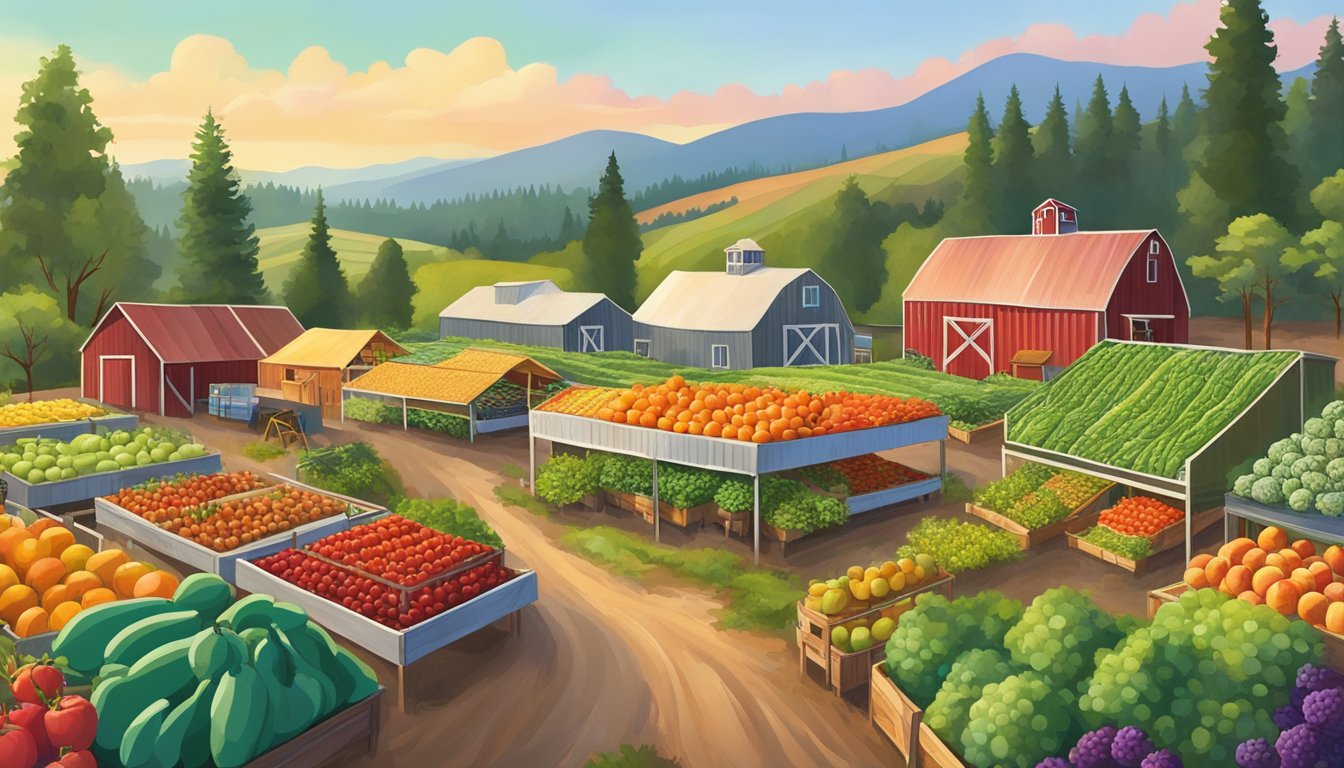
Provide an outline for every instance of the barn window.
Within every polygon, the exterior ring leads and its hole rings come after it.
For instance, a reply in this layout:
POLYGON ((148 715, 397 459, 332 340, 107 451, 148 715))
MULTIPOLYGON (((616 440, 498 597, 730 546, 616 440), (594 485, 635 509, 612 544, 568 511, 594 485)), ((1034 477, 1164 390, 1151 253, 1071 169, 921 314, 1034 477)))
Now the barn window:
POLYGON ((296 373, 295 369, 291 368, 285 368, 284 371, 285 381, 296 381, 296 373))
POLYGON ((646 358, 650 356, 650 347, 651 341, 647 339, 636 339, 634 342, 634 354, 641 356, 646 358))
POLYGON ((810 285, 812 286, 803 286, 802 291, 802 303, 804 308, 812 308, 819 307, 820 303, 820 286, 810 285))
POLYGON ((711 368, 720 369, 725 369, 729 367, 729 347, 726 345, 716 345, 711 345, 711 368))
POLYGON ((1147 283, 1153 284, 1158 282, 1158 258, 1152 254, 1147 257, 1146 272, 1146 277, 1147 283))

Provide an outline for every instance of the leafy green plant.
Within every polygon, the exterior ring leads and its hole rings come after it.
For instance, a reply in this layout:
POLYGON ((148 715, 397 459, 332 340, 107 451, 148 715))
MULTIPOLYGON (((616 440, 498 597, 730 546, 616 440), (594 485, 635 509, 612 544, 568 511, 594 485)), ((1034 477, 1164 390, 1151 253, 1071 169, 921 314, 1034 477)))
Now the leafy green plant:
POLYGON ((901 616, 897 629, 888 640, 885 649, 887 674, 921 707, 928 707, 949 673, 952 663, 965 651, 975 648, 1002 648, 1003 637, 1019 620, 1023 612, 1022 604, 994 590, 949 600, 940 593, 923 593, 916 598, 915 607, 901 616))
POLYGON ((898 549, 898 557, 913 557, 920 552, 933 556, 940 567, 953 574, 979 569, 995 563, 1011 561, 1021 557, 1021 552, 1015 537, 1003 530, 976 523, 965 522, 950 518, 925 517, 907 535, 907 543, 898 549))
POLYGON ((402 493, 400 477, 379 455, 373 447, 363 441, 305 452, 300 455, 297 467, 301 479, 317 487, 337 493, 371 501, 384 502, 402 493))
POLYGON ((344 402, 345 418, 369 423, 384 424, 400 423, 401 415, 400 409, 388 404, 365 398, 351 397, 344 402))
POLYGON ((807 492, 788 499, 772 510, 763 513, 763 522, 784 530, 797 531, 808 533, 845 523, 848 519, 848 509, 841 500, 807 492))
POLYGON ((720 474, 705 469, 660 463, 658 481, 659 495, 660 499, 680 508, 688 508, 698 506, 712 500, 722 481, 720 474))
POLYGON ((616 752, 607 752, 594 754, 585 765, 585 768, 681 768, 678 761, 660 756, 652 745, 644 745, 637 747, 627 744, 622 744, 616 752))
POLYGON ((474 508, 450 498, 436 499, 410 499, 402 498, 394 506, 393 511, 402 517, 441 532, 498 548, 503 546, 502 540, 488 523, 482 520, 474 508))
POLYGON ((441 412, 413 408, 407 410, 407 426, 438 432, 459 439, 470 439, 470 424, 466 418, 441 412))
POLYGON ((1140 536, 1133 536, 1119 533, 1105 526, 1097 525, 1089 529, 1080 535, 1081 539, 1110 552, 1132 560, 1140 560, 1152 555, 1151 541, 1147 538, 1140 536))
POLYGON ((602 462, 599 477, 599 486, 609 491, 647 496, 651 496, 653 488, 652 465, 649 460, 618 454, 610 454, 602 462))
POLYGON ((1042 464, 1026 463, 1008 474, 1000 480, 995 481, 974 493, 974 502, 977 506, 997 512, 1004 513, 1025 496, 1038 488, 1056 474, 1053 469, 1042 464))
POLYGON ((560 453, 553 456, 538 469, 536 480, 536 492, 539 497, 558 506, 576 503, 597 490, 600 468, 598 464, 573 454, 560 453))
POLYGON ((286 455, 287 451, 281 446, 267 442, 261 441, 246 444, 242 450, 243 455, 256 461, 263 462, 286 455))
POLYGON ((726 512, 737 514, 752 510, 754 505, 754 495, 752 485, 744 481, 732 478, 724 480, 716 492, 714 498, 715 503, 726 512))

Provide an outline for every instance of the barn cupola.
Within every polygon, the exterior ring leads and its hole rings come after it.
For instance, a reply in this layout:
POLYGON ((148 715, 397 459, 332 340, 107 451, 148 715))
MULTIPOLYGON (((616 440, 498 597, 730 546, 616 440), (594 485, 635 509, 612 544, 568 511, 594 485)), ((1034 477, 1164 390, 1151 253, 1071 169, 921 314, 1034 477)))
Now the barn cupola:
POLYGON ((764 251, 753 239, 744 238, 725 249, 726 259, 726 272, 730 275, 745 275, 763 266, 764 251))
POLYGON ((1077 209, 1050 197, 1033 210, 1032 235, 1054 235, 1074 233, 1079 231, 1077 209))

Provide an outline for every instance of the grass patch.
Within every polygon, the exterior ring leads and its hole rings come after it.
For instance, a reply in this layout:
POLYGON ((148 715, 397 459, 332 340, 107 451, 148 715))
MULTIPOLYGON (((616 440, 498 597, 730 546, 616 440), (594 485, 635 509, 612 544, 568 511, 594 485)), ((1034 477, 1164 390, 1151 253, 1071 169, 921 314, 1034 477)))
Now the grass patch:
POLYGON ((500 474, 506 478, 518 480, 524 477, 524 470, 518 465, 510 463, 500 465, 498 469, 500 474))
POLYGON ((593 754, 583 768, 680 768, 680 763, 673 759, 662 757, 651 744, 635 747, 629 744, 622 744, 617 751, 593 754))
POLYGON ((781 634, 796 621, 795 605, 805 586, 796 575, 773 569, 753 567, 742 556, 712 548, 677 548, 651 542, 638 535, 605 526, 590 528, 572 528, 564 534, 561 541, 586 558, 603 565, 616 574, 638 578, 661 568, 674 575, 715 590, 726 600, 726 607, 718 612, 720 627, 781 634))
POLYGON ((974 493, 960 476, 949 472, 943 476, 942 498, 946 502, 957 504, 967 503, 973 500, 974 493))
POLYGON ((286 455, 287 451, 283 447, 267 442, 260 441, 249 443, 243 447, 242 451, 243 455, 255 461, 264 462, 286 455))
POLYGON ((520 486, 513 484, 502 484, 495 487, 494 494, 497 499, 509 506, 514 506, 543 517, 548 517, 555 509, 544 501, 533 496, 520 486))

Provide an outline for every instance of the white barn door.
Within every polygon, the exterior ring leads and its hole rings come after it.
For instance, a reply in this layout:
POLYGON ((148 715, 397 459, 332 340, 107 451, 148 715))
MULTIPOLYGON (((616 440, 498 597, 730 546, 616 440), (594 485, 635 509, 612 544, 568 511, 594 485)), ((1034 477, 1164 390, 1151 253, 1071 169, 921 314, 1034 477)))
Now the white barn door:
POLYGON ((943 370, 948 373, 975 379, 981 379, 993 373, 993 320, 989 318, 967 318, 945 317, 943 332, 943 370))
POLYGON ((784 325, 783 332, 784 366, 829 365, 838 363, 840 351, 838 324, 817 324, 813 325, 784 325))
POLYGON ((580 326, 580 352, 600 352, 605 351, 604 340, 604 326, 580 326))

